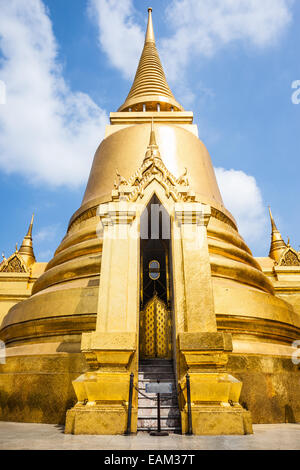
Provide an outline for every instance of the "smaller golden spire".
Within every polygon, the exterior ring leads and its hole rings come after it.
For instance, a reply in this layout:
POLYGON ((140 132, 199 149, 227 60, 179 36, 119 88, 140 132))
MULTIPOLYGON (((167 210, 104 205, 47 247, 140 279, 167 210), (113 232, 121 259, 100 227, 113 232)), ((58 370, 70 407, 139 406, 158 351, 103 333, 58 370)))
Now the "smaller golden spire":
POLYGON ((157 158, 161 159, 159 148, 157 144, 155 131, 154 126, 154 122, 153 117, 151 123, 151 128, 149 144, 145 155, 144 162, 148 160, 149 159, 157 158))
POLYGON ((270 215, 272 231, 271 238, 271 243, 269 257, 273 259, 278 263, 283 253, 286 249, 287 247, 275 223, 271 210, 269 206, 269 211, 270 215))
POLYGON ((33 213, 31 220, 26 236, 24 238, 21 246, 18 253, 21 255, 24 261, 28 267, 30 266, 36 261, 33 249, 32 234, 33 225, 34 219, 34 215, 33 213))

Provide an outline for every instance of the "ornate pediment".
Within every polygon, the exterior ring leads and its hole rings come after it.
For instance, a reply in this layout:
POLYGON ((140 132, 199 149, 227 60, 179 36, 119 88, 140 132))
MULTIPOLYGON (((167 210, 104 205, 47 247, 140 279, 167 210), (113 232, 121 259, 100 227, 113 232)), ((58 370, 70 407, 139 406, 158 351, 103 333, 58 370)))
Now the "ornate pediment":
POLYGON ((143 198, 145 189, 155 180, 164 188, 165 193, 168 198, 172 197, 175 202, 190 202, 195 200, 195 194, 190 190, 189 183, 187 176, 187 168, 179 178, 176 178, 166 167, 162 160, 156 140, 154 126, 152 121, 150 137, 150 141, 142 164, 138 170, 127 180, 116 170, 117 179, 114 184, 114 189, 112 193, 112 197, 113 201, 117 201, 124 200, 134 202, 139 198, 143 198))
POLYGON ((21 257, 18 253, 14 253, 11 257, 6 260, 4 260, 0 266, 0 272, 9 273, 26 273, 27 269, 25 264, 21 257))
POLYGON ((145 189, 155 180, 164 188, 167 198, 172 197, 175 202, 184 201, 182 202, 187 202, 195 200, 195 194, 190 189, 186 169, 181 177, 177 178, 168 170, 161 159, 161 158, 153 156, 154 157, 145 159, 140 168, 127 180, 117 172, 118 181, 115 182, 115 188, 112 193, 113 200, 126 200, 131 202, 135 202, 139 198, 143 197, 145 189))
POLYGON ((299 266, 300 268, 300 256, 293 248, 289 247, 284 251, 279 261, 278 266, 299 266))

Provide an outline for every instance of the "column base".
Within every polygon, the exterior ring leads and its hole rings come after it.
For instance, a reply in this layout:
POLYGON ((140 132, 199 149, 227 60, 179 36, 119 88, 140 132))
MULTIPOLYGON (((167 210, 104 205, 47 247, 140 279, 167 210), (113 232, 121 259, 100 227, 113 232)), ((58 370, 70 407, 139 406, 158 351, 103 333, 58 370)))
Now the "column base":
MULTIPOLYGON (((216 406, 202 405, 198 406, 194 405, 192 408, 192 429, 193 435, 244 435, 253 433, 252 424, 251 413, 243 409, 240 405, 234 406, 216 406)), ((181 411, 182 425, 182 433, 185 434, 188 432, 188 417, 187 410, 181 411)))
MULTIPOLYGON (((127 427, 128 412, 127 407, 120 405, 106 404, 97 405, 99 404, 88 404, 84 405, 77 405, 68 411, 66 416, 65 433, 67 434, 104 435, 120 435, 125 434, 127 427)), ((134 433, 137 427, 137 409, 132 408, 132 424, 131 428, 134 433)))

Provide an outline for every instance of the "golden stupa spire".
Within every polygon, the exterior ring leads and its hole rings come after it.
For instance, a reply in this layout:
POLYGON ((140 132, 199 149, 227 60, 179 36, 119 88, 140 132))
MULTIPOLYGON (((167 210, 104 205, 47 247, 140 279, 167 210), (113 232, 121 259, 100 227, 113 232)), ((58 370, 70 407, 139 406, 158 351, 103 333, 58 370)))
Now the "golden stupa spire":
POLYGON ((182 107, 175 99, 170 89, 166 79, 156 46, 152 18, 152 8, 148 8, 148 23, 144 46, 133 84, 131 89, 124 104, 120 107, 118 111, 131 111, 135 112, 144 111, 183 111, 182 107))
POLYGON ((281 256, 287 247, 275 223, 271 210, 269 206, 269 211, 270 215, 272 231, 271 238, 271 243, 269 257, 273 259, 277 262, 280 260, 281 256))
POLYGON ((157 144, 153 118, 152 117, 150 136, 149 145, 148 145, 144 160, 144 162, 151 158, 157 158, 161 159, 161 157, 158 145, 157 144))
POLYGON ((145 43, 150 42, 156 43, 155 42, 155 38, 153 25, 152 16, 152 9, 150 6, 148 9, 148 23, 145 40, 145 43))
POLYGON ((31 220, 26 236, 24 238, 21 246, 18 253, 21 255, 24 261, 28 267, 34 263, 36 261, 33 249, 32 234, 33 225, 34 219, 34 215, 33 213, 31 220))

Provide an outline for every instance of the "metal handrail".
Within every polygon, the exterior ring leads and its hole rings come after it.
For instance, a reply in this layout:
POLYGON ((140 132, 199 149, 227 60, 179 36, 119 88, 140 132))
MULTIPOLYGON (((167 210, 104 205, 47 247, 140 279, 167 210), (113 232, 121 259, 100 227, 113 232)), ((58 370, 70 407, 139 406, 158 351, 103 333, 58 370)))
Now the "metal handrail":
POLYGON ((132 409, 133 392, 134 380, 134 374, 132 373, 131 372, 130 377, 129 393, 128 410, 127 429, 125 433, 126 435, 130 435, 131 433, 131 427, 132 409))
POLYGON ((193 434, 192 429, 192 421, 191 402, 191 396, 190 381, 190 377, 188 373, 186 375, 186 380, 187 396, 188 414, 188 435, 192 435, 193 434))

